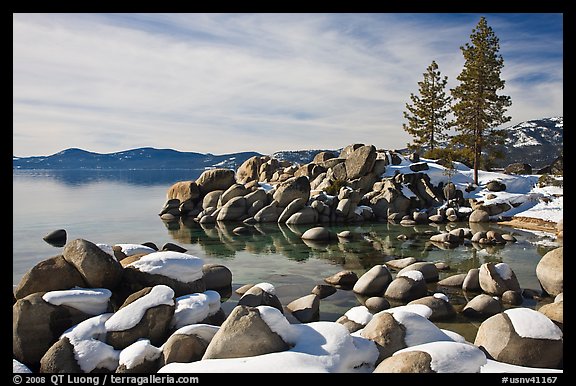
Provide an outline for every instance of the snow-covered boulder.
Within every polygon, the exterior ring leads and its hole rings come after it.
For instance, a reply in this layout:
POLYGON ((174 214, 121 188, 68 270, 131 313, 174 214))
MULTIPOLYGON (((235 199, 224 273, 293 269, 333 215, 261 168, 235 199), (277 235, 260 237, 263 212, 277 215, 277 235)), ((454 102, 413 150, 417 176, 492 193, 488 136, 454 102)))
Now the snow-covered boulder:
POLYGON ((355 306, 348 310, 346 313, 336 320, 336 323, 339 323, 345 326, 351 334, 365 327, 374 315, 370 312, 366 306, 355 306))
POLYGON ((527 308, 512 308, 486 319, 479 327, 474 344, 484 350, 494 359, 498 361, 521 366, 551 368, 557 368, 563 360, 563 333, 550 319, 540 312, 527 308))
POLYGON ((363 274, 354 285, 353 290, 356 293, 367 296, 376 295, 382 295, 392 280, 392 276, 386 265, 375 265, 363 274))
POLYGON ((248 306, 252 307, 256 307, 262 305, 267 306, 271 306, 277 308, 283 314, 283 307, 280 301, 276 295, 276 291, 273 285, 269 283, 263 282, 255 285, 248 289, 242 296, 238 301, 238 305, 248 306))
POLYGON ((180 328, 173 333, 161 347, 162 353, 160 360, 160 367, 173 362, 188 363, 201 360, 211 340, 219 329, 219 327, 206 324, 192 324, 180 328))
POLYGON ((537 264, 536 271, 537 277, 543 289, 551 296, 555 296, 562 292, 563 292, 563 247, 558 247, 546 253, 537 264))
POLYGON ((83 239, 76 239, 66 244, 63 250, 63 255, 64 259, 76 268, 86 283, 87 287, 114 289, 120 282, 122 278, 123 269, 119 262, 112 256, 104 251, 94 243, 83 239))
POLYGON ((175 311, 170 326, 171 328, 178 329, 187 325, 195 324, 204 322, 211 316, 215 315, 221 309, 220 304, 220 296, 218 292, 212 290, 208 290, 203 293, 195 293, 179 297, 175 299, 175 311))
POLYGON ((120 351, 119 356, 119 365, 115 372, 118 373, 155 373, 159 367, 159 359, 162 353, 162 350, 152 345, 149 339, 141 339, 120 351))
POLYGON ((109 300, 112 294, 110 290, 103 288, 73 288, 75 289, 46 292, 42 297, 45 302, 58 306, 61 305, 65 305, 76 309, 90 315, 96 315, 106 313, 109 309, 109 300))
POLYGON ((486 293, 491 295, 500 296, 505 292, 509 290, 520 292, 522 292, 517 278, 515 274, 508 264, 504 263, 496 263, 489 262, 481 265, 479 269, 479 281, 481 289, 486 293))
POLYGON ((417 270, 408 270, 398 274, 394 280, 389 284, 384 294, 386 298, 402 302, 408 302, 423 297, 427 295, 427 287, 422 273, 417 270))
POLYGON ((399 275, 404 273, 408 271, 418 271, 422 273, 424 279, 427 283, 432 282, 437 282, 439 278, 439 273, 436 265, 430 262, 415 262, 402 269, 398 273, 399 275))

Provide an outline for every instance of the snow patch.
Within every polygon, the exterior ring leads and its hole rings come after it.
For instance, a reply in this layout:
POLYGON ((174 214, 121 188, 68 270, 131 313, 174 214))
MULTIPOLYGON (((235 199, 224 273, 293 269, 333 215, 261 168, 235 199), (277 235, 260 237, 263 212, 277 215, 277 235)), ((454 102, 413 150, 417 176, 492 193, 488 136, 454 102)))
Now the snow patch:
POLYGON ((444 300, 445 302, 449 303, 449 298, 443 293, 434 293, 433 296, 434 297, 438 299, 444 300))
POLYGON ((124 365, 127 369, 131 369, 139 365, 145 361, 154 361, 161 355, 162 351, 158 348, 152 345, 149 339, 140 339, 127 347, 120 351, 119 358, 119 365, 124 365))
POLYGON ((203 259, 188 254, 174 251, 160 251, 147 254, 138 260, 126 266, 135 268, 142 272, 163 275, 182 282, 187 283, 193 282, 202 278, 203 274, 202 270, 203 264, 203 259))
POLYGON ((454 342, 451 338, 425 317, 415 313, 401 310, 397 310, 392 313, 395 320, 406 327, 406 331, 404 339, 405 343, 409 347, 426 343, 440 341, 449 341, 454 342))
POLYGON ((478 347, 468 344, 450 341, 438 341, 418 345, 402 349, 394 353, 393 356, 403 352, 417 351, 429 353, 431 359, 430 368, 437 373, 476 373, 480 372, 481 367, 487 363, 487 359, 484 353, 478 347))
POLYGON ((509 265, 505 263, 499 263, 494 265, 494 267, 497 273, 503 280, 507 280, 512 278, 513 274, 513 272, 509 265))
POLYGON ((200 322, 208 317, 210 308, 208 298, 204 293, 195 293, 186 295, 176 298, 175 307, 175 311, 171 323, 171 327, 179 328, 183 326, 200 322))
POLYGON ((559 327, 543 314, 532 309, 526 308, 513 308, 503 312, 509 317, 514 329, 519 336, 527 338, 558 340, 562 339, 563 334, 559 327))
POLYGON ((399 277, 406 277, 411 279, 415 281, 419 281, 424 280, 424 276, 423 276, 422 272, 421 272, 417 270, 409 270, 396 275, 399 277))
POLYGON ((150 247, 139 244, 116 244, 116 246, 120 246, 121 250, 127 257, 130 256, 138 254, 148 254, 150 253, 157 252, 156 250, 150 247))
POLYGON ((64 305, 72 307, 90 315, 98 315, 106 312, 108 305, 108 301, 112 294, 110 290, 103 288, 96 288, 86 289, 77 287, 70 290, 62 290, 46 292, 41 298, 48 303, 58 306, 59 305, 64 305))
POLYGON ((366 325, 374 317, 365 306, 356 306, 348 310, 344 315, 350 320, 354 322, 362 325, 366 325))
POLYGON ((255 286, 272 295, 276 295, 276 291, 275 287, 271 284, 266 282, 262 282, 255 285, 255 286))

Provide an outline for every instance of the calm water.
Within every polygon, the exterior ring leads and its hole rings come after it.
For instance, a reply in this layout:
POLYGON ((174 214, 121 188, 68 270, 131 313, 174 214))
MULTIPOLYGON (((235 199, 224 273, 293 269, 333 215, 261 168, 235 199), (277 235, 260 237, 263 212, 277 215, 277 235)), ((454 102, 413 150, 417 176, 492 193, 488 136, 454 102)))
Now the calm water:
MULTIPOLYGON (((13 285, 17 284, 25 272, 42 260, 60 254, 62 249, 48 244, 42 240, 43 236, 56 229, 67 229, 68 241, 79 238, 105 244, 154 242, 160 247, 168 241, 186 247, 189 253, 204 259, 205 263, 218 263, 227 266, 233 272, 233 289, 248 283, 270 282, 276 287, 278 296, 284 305, 298 297, 308 294, 315 285, 323 283, 323 279, 343 269, 354 270, 359 276, 373 266, 398 257, 412 257, 431 262, 444 261, 450 265, 450 270, 441 272, 441 278, 458 273, 463 273, 486 262, 507 262, 515 272, 522 288, 541 290, 535 274, 535 267, 542 255, 557 245, 549 235, 493 225, 482 228, 511 233, 518 239, 517 243, 478 250, 471 246, 461 246, 446 250, 431 245, 425 232, 439 228, 428 226, 405 227, 400 225, 383 223, 333 226, 333 231, 350 230, 363 234, 363 238, 355 242, 322 244, 304 243, 298 236, 309 227, 289 227, 285 225, 269 224, 254 227, 249 235, 236 236, 231 231, 239 224, 200 226, 192 221, 164 222, 157 215, 165 201, 166 192, 171 184, 177 181, 195 179, 200 171, 122 171, 116 172, 86 171, 13 171, 13 285), (408 241, 398 240, 398 234, 408 235, 408 241)), ((335 320, 350 308, 360 304, 351 291, 340 290, 321 301, 321 320, 335 320)), ((455 330, 473 342, 478 323, 459 318, 440 327, 455 330)), ((465 304, 467 298, 459 291, 452 291, 448 294, 457 309, 465 304)), ((226 312, 235 305, 239 296, 234 294, 222 305, 226 312)), ((534 307, 536 303, 526 299, 523 306, 534 307)), ((435 290, 435 284, 429 284, 429 290, 435 290)), ((467 227, 468 222, 456 225, 467 227)), ((289 320, 296 321, 288 314, 289 320)))

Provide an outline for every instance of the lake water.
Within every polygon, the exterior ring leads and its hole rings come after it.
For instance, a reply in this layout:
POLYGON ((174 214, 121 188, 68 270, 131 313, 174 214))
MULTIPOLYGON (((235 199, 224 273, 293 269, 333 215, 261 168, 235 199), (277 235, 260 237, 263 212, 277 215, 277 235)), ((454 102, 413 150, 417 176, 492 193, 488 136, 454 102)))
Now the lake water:
MULTIPOLYGON (((196 179, 201 171, 174 170, 170 171, 13 171, 13 285, 17 285, 24 273, 40 261, 62 253, 62 248, 54 247, 42 240, 43 236, 56 229, 66 229, 69 241, 78 238, 105 244, 153 242, 160 247, 167 242, 175 243, 187 249, 190 254, 200 257, 207 263, 223 264, 233 272, 233 289, 248 283, 268 282, 274 285, 283 305, 310 292, 315 285, 323 283, 323 279, 345 269, 354 271, 360 276, 373 266, 395 258, 412 256, 424 261, 449 263, 450 269, 441 272, 440 279, 458 273, 463 273, 486 262, 504 262, 510 265, 519 280, 521 287, 541 291, 535 272, 536 264, 545 253, 557 246, 552 235, 499 226, 494 224, 484 225, 482 229, 490 229, 513 234, 519 242, 478 250, 471 245, 461 245, 453 249, 442 250, 428 242, 426 232, 439 229, 433 226, 423 225, 411 227, 385 223, 333 226, 333 231, 349 230, 363 234, 362 240, 344 243, 314 244, 303 242, 298 235, 310 227, 289 227, 285 225, 269 224, 254 227, 249 235, 237 236, 231 232, 238 224, 201 226, 190 220, 166 223, 159 218, 158 213, 164 204, 168 188, 176 181, 196 179), (397 239, 400 234, 407 235, 407 240, 397 239)), ((334 321, 349 309, 360 304, 352 291, 339 290, 335 294, 320 301, 320 320, 334 321)), ((440 326, 460 333, 472 342, 479 323, 460 316, 440 326)), ((460 309, 472 295, 450 290, 448 294, 455 308, 460 309)), ((239 299, 235 293, 223 305, 225 312, 231 310, 239 299)), ((537 302, 526 298, 522 306, 534 308, 537 302)), ((429 284, 429 291, 436 291, 436 284, 429 284)), ((468 223, 460 223, 457 227, 469 227, 468 223)), ((287 313, 288 320, 295 322, 294 318, 287 313)))

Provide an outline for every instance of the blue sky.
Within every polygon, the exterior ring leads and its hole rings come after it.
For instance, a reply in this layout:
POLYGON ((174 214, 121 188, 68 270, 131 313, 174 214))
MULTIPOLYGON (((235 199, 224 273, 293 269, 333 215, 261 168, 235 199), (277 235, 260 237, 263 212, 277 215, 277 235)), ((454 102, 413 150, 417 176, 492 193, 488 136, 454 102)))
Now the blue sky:
POLYGON ((214 14, 210 13, 138 14, 67 14, 17 13, 13 15, 13 155, 18 156, 47 155, 72 147, 103 153, 148 146, 218 154, 241 151, 256 151, 267 154, 280 150, 311 149, 336 149, 352 143, 368 143, 384 149, 404 148, 411 138, 402 128, 405 107, 411 93, 416 93, 427 66, 435 59, 442 74, 448 76, 448 88, 454 88, 464 63, 460 47, 467 42, 480 17, 484 15, 500 40, 500 51, 505 63, 502 75, 507 84, 502 93, 511 97, 510 125, 531 119, 563 115, 563 15, 558 13, 498 13, 494 14, 422 13, 296 13, 214 14))

